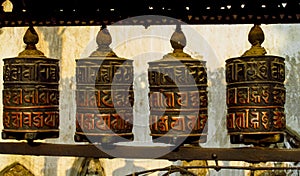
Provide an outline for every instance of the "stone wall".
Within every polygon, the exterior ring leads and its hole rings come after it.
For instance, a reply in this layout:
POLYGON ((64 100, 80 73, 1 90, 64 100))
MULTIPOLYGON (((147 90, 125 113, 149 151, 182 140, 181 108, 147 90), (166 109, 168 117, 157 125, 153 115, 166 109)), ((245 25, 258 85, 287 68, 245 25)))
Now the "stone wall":
MULTIPOLYGON (((200 145, 203 147, 237 147, 243 145, 231 145, 226 133, 225 122, 226 107, 225 98, 225 72, 224 68, 226 59, 239 56, 251 47, 246 38, 252 25, 186 25, 181 27, 186 36, 187 40, 186 52, 196 58, 201 58, 207 62, 209 83, 209 131, 208 142, 200 145)), ((74 144, 73 137, 75 130, 75 65, 75 59, 86 57, 97 48, 95 40, 96 35, 100 28, 96 26, 87 27, 35 27, 40 39, 37 48, 42 51, 47 57, 60 59, 61 74, 60 85, 60 137, 56 139, 48 139, 44 142, 55 143, 67 143, 74 144)), ((134 129, 135 141, 144 142, 151 142, 147 120, 149 113, 148 103, 147 62, 160 59, 172 50, 169 40, 176 26, 151 26, 147 28, 140 26, 107 26, 113 40, 111 47, 118 56, 134 60, 135 77, 134 88, 135 93, 134 120, 134 129)), ((287 124, 294 130, 300 132, 298 115, 300 110, 299 92, 300 82, 300 51, 300 25, 296 24, 261 25, 265 35, 265 41, 262 46, 266 48, 268 54, 281 56, 286 58, 286 85, 287 93, 286 110, 287 124)), ((43 176, 70 176, 77 172, 84 159, 72 157, 45 157, 10 155, 0 155, 0 171, 10 164, 18 162, 31 171, 34 175, 43 176)), ((167 166, 173 163, 165 160, 143 160, 103 159, 101 162, 106 174, 111 175, 129 174, 135 171, 167 166)), ((0 33, 0 58, 16 57, 24 48, 23 36, 27 28, 17 27, 15 28, 1 28, 0 33)), ((212 170, 209 175, 241 175, 245 171, 224 171, 216 172, 212 170)), ((3 89, 2 71, 0 73, 0 90, 3 89)), ((1 103, 0 108, 1 117, 3 107, 1 103)), ((2 128, 2 118, 0 118, 1 130, 2 128)), ((224 161, 225 165, 232 163, 224 161)), ((245 163, 235 163, 243 166, 245 163)), ((0 68, 4 65, 1 61, 0 68)), ((2 90, 0 95, 2 99, 2 90)))

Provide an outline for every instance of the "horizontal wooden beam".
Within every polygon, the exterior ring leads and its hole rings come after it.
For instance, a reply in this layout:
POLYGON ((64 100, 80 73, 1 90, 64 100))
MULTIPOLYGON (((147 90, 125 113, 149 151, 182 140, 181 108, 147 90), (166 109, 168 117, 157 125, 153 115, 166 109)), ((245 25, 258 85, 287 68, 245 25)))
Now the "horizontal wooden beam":
POLYGON ((287 149, 255 147, 231 148, 207 148, 184 146, 177 148, 170 146, 130 146, 114 145, 108 146, 89 144, 62 144, 40 143, 33 143, 33 144, 14 142, 2 142, 0 145, 0 154, 24 155, 43 156, 56 156, 79 157, 108 158, 122 158, 145 159, 156 159, 179 160, 214 160, 233 161, 260 162, 274 161, 291 162, 300 162, 300 149, 287 149))

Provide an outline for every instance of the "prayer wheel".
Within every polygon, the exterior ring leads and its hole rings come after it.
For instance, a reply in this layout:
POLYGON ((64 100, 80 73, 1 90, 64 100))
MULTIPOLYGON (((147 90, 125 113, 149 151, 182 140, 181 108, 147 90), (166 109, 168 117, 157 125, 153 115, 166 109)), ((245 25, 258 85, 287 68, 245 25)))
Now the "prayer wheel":
POLYGON ((286 123, 284 108, 286 93, 284 85, 285 77, 285 59, 279 56, 265 55, 266 53, 265 49, 261 46, 264 40, 264 34, 259 25, 254 25, 249 32, 248 39, 252 46, 251 48, 244 53, 241 57, 231 58, 226 60, 226 71, 227 93, 226 98, 228 110, 227 111, 227 128, 231 143, 236 144, 270 145, 269 144, 283 142, 286 123))
POLYGON ((89 57, 76 60, 76 81, 77 79, 76 98, 77 107, 76 116, 76 130, 74 138, 76 142, 109 143, 124 141, 133 139, 133 135, 132 131, 133 125, 133 103, 134 99, 133 94, 133 61, 128 59, 118 57, 109 46, 112 41, 111 36, 108 29, 103 25, 97 35, 96 41, 98 45, 98 49, 92 53, 89 57))
POLYGON ((165 55, 162 59, 148 63, 149 67, 148 71, 149 87, 150 90, 149 95, 150 116, 149 123, 151 134, 153 142, 159 142, 173 144, 196 144, 206 142, 207 138, 208 102, 206 62, 204 61, 192 58, 189 54, 182 52, 186 44, 186 39, 178 24, 175 31, 171 37, 170 42, 173 48, 173 52, 165 55))
POLYGON ((26 140, 30 141, 38 139, 53 138, 58 138, 59 134, 59 64, 59 59, 46 58, 42 52, 38 50, 35 45, 37 44, 39 39, 37 34, 33 27, 29 27, 23 38, 24 43, 27 45, 24 51, 21 52, 17 57, 4 59, 3 74, 4 83, 3 98, 3 124, 4 128, 2 132, 2 139, 9 139, 26 140))

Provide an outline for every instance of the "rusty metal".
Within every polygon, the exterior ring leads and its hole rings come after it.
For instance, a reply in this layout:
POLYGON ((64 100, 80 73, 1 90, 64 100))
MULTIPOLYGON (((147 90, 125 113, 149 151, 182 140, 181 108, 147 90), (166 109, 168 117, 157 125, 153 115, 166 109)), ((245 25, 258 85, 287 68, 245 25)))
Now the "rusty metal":
POLYGON ((74 138, 76 142, 85 142, 83 141, 106 143, 112 143, 121 141, 132 140, 133 136, 132 130, 133 126, 133 103, 134 99, 133 94, 133 61, 125 58, 120 58, 113 52, 109 46, 112 41, 109 31, 104 25, 98 33, 96 41, 98 45, 98 49, 92 53, 89 57, 76 60, 76 77, 77 82, 76 97, 77 108, 76 115, 76 132, 74 138))
POLYGON ((276 143, 283 142, 284 136, 284 130, 286 126, 284 107, 286 95, 286 91, 284 86, 285 74, 285 67, 284 58, 278 56, 266 55, 266 51, 261 45, 264 40, 264 35, 259 25, 254 25, 249 32, 248 40, 253 46, 243 54, 243 56, 226 60, 226 71, 227 93, 226 97, 228 110, 227 113, 227 125, 228 133, 230 136, 231 143, 239 143, 259 145, 268 145, 272 143, 276 143))
POLYGON ((59 84, 59 59, 46 58, 42 52, 38 50, 35 45, 37 44, 39 39, 37 34, 33 27, 29 27, 24 36, 23 41, 27 46, 17 57, 4 59, 3 73, 4 77, 3 104, 3 124, 4 128, 2 132, 2 139, 15 139, 19 140, 24 139, 30 141, 38 139, 53 138, 58 138, 59 134, 59 92, 58 88, 59 84))
POLYGON ((149 65, 148 74, 150 89, 149 97, 150 101, 150 125, 151 135, 154 142, 175 143, 191 144, 194 143, 205 142, 207 137, 207 121, 208 117, 207 108, 208 103, 207 98, 207 75, 205 65, 205 61, 195 59, 182 51, 186 44, 186 39, 178 24, 176 30, 173 34, 170 41, 174 51, 164 56, 162 59, 148 63, 149 65))

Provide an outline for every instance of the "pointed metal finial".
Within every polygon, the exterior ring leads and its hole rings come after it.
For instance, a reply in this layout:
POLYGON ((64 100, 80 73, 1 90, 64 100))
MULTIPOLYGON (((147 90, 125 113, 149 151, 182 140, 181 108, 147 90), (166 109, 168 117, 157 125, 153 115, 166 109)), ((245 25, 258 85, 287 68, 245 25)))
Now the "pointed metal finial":
POLYGON ((252 45, 250 49, 245 52, 242 56, 258 56, 265 55, 267 53, 266 51, 261 45, 264 41, 264 34, 261 28, 260 29, 260 25, 255 24, 251 29, 248 35, 248 40, 251 44, 252 45))
POLYGON ((19 53, 18 57, 45 57, 43 52, 39 51, 36 47, 37 42, 38 44, 39 39, 38 35, 33 27, 34 26, 29 26, 29 27, 26 32, 23 38, 23 42, 27 45, 26 46, 25 50, 19 53))
POLYGON ((181 29, 181 25, 177 23, 176 28, 170 39, 170 42, 173 49, 173 52, 171 53, 169 53, 162 58, 165 59, 175 59, 173 58, 180 59, 186 58, 184 59, 192 59, 190 55, 184 52, 183 49, 186 45, 186 38, 184 34, 181 29))
POLYGON ((174 50, 173 52, 175 53, 179 52, 183 52, 183 48, 186 46, 186 38, 184 34, 181 29, 181 26, 178 24, 176 27, 176 29, 172 35, 170 41, 171 45, 174 50))
POLYGON ((96 42, 98 46, 97 50, 93 52, 90 56, 116 56, 116 55, 109 46, 112 42, 112 38, 106 26, 107 25, 102 25, 99 32, 98 33, 96 38, 96 42))
POLYGON ((260 27, 259 25, 254 25, 251 29, 248 35, 248 41, 254 46, 259 45, 259 46, 263 43, 265 38, 264 37, 264 33, 260 27))

